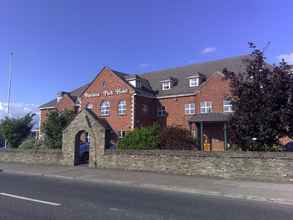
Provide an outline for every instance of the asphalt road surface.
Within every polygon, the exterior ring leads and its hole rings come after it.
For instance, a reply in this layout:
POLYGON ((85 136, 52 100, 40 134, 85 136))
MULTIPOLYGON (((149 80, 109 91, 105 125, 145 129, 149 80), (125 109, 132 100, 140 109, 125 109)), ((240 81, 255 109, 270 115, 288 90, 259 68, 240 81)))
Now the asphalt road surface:
POLYGON ((132 188, 123 186, 89 183, 51 178, 32 176, 25 176, 0 173, 0 219, 15 220, 21 219, 30 220, 36 220, 40 219, 50 220, 59 219, 82 220, 91 219, 100 220, 125 219, 130 220, 134 219, 145 220, 161 220, 168 219, 172 220, 179 219, 186 220, 190 219, 195 220, 214 220, 221 219, 234 220, 238 219, 257 220, 280 220, 284 219, 288 220, 293 219, 293 206, 281 205, 215 197, 210 197, 179 193, 155 191, 138 188, 132 188))

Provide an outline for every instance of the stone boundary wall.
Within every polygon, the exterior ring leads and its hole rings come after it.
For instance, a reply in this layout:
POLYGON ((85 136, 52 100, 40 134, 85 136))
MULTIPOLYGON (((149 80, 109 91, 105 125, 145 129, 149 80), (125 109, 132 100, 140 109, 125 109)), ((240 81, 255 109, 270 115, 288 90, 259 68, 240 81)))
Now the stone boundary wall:
POLYGON ((63 158, 62 151, 60 150, 29 150, 9 149, 3 149, 1 150, 0 151, 0 161, 3 162, 14 162, 21 163, 34 164, 55 165, 62 165, 63 163, 63 158))
MULTIPOLYGON (((209 176, 233 179, 245 179, 266 181, 293 182, 293 153, 279 152, 212 152, 190 151, 156 150, 145 151, 141 150, 135 150, 115 151, 108 150, 97 155, 95 167, 99 168, 122 169, 126 170, 147 171, 172 174, 187 175, 209 176)), ((0 150, 0 162, 18 162, 31 164, 62 165, 66 164, 61 150, 21 150, 10 149, 6 150, 0 150)))
POLYGON ((182 151, 154 150, 152 151, 105 151, 105 155, 99 155, 96 162, 97 168, 108 168, 143 171, 149 171, 185 175, 192 175, 209 176, 233 179, 248 179, 257 180, 278 181, 282 181, 286 182, 293 181, 293 153, 275 152, 277 153, 269 152, 208 152, 182 151))

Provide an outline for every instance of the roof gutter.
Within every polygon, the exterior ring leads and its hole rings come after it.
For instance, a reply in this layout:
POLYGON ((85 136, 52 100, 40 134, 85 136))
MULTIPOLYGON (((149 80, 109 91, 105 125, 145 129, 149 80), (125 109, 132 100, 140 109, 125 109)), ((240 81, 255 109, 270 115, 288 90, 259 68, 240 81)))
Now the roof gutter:
POLYGON ((192 93, 188 93, 179 95, 175 95, 163 96, 157 96, 156 98, 160 99, 169 98, 183 97, 196 95, 200 92, 199 91, 192 93))

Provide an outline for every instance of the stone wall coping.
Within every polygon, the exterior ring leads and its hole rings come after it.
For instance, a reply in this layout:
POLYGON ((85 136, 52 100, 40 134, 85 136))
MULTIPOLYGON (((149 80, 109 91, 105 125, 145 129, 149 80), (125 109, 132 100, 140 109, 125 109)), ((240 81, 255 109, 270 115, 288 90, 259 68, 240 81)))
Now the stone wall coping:
POLYGON ((115 154, 135 155, 150 156, 172 156, 177 157, 175 156, 181 157, 179 156, 190 157, 203 157, 232 158, 236 158, 259 159, 276 159, 293 160, 293 152, 205 152, 201 151, 185 150, 106 150, 105 154, 109 155, 110 154, 116 155, 115 154))
POLYGON ((37 149, 39 148, 33 149, 15 149, 9 148, 7 149, 0 149, 0 154, 3 153, 20 153, 29 154, 34 153, 49 154, 62 153, 62 150, 60 149, 37 149))

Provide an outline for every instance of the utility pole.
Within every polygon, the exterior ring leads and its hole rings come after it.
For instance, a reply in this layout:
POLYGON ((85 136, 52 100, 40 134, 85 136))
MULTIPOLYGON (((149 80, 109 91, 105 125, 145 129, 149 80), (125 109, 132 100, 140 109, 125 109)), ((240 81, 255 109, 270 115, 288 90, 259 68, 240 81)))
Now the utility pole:
MULTIPOLYGON (((8 90, 7 106, 7 114, 9 118, 11 115, 11 110, 10 105, 11 99, 11 95, 12 79, 12 66, 13 52, 11 52, 9 56, 9 75, 8 90)), ((7 140, 5 140, 5 148, 7 148, 7 140)))

